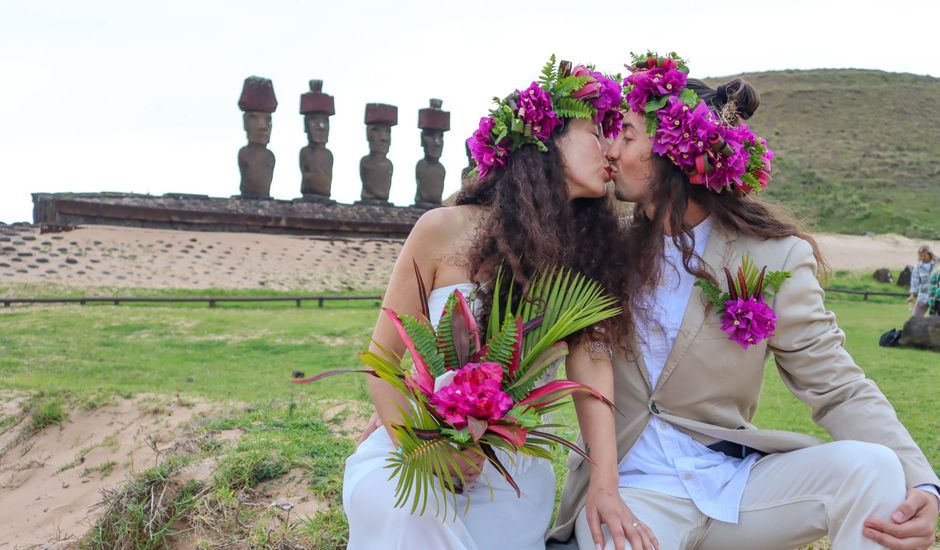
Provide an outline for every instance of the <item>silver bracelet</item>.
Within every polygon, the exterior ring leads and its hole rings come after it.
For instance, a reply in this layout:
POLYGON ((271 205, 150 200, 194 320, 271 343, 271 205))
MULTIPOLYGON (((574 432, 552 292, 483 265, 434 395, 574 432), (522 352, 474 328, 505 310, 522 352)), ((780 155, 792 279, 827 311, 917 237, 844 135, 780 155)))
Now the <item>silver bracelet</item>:
POLYGON ((611 360, 613 354, 611 345, 607 343, 597 340, 592 340, 590 348, 591 352, 605 352, 611 360))

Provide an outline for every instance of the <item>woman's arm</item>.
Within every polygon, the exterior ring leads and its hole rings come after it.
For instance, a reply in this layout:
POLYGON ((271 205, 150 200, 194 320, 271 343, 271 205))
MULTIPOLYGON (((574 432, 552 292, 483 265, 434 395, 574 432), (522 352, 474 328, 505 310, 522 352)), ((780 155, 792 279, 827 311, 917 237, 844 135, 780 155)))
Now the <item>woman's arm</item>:
MULTIPOLYGON (((622 500, 619 491, 619 475, 614 412, 608 405, 593 397, 576 394, 573 399, 586 452, 590 458, 590 479, 585 507, 589 526, 595 543, 604 548, 604 538, 601 525, 606 524, 611 533, 616 549, 622 549, 626 540, 635 549, 658 548, 658 543, 650 530, 641 524, 622 500)), ((614 380, 611 359, 607 351, 597 351, 592 345, 592 339, 598 335, 590 335, 573 344, 566 362, 567 379, 594 388, 610 401, 614 403, 614 380)), ((607 347, 606 338, 602 338, 600 347, 607 347)))
MULTIPOLYGON (((421 312, 421 303, 415 271, 416 263, 426 288, 433 289, 441 267, 441 259, 451 252, 462 231, 462 217, 454 213, 452 209, 437 209, 424 214, 414 226, 397 259, 384 298, 382 307, 391 309, 397 313, 418 316, 421 312)), ((368 388, 379 418, 392 439, 397 444, 397 438, 391 426, 402 422, 401 410, 407 410, 411 405, 407 398, 385 381, 369 376, 368 388)), ((382 310, 379 314, 373 333, 369 351, 382 355, 380 347, 398 357, 402 356, 407 348, 387 315, 382 310)), ((455 453, 455 457, 464 481, 472 484, 481 471, 484 459, 482 453, 467 452, 455 453)))
MULTIPOLYGON (((375 325, 369 350, 382 356, 381 348, 395 355, 387 359, 394 361, 405 353, 405 345, 384 309, 388 308, 399 314, 418 316, 421 312, 421 304, 414 267, 416 263, 427 288, 433 288, 433 283, 438 267, 437 251, 439 247, 440 229, 443 220, 433 211, 425 214, 419 219, 403 246, 394 266, 384 297, 382 307, 375 325)), ((368 380, 368 388, 379 417, 394 441, 396 436, 389 426, 401 423, 402 417, 400 409, 407 410, 410 405, 406 397, 383 380, 370 376, 368 380)))

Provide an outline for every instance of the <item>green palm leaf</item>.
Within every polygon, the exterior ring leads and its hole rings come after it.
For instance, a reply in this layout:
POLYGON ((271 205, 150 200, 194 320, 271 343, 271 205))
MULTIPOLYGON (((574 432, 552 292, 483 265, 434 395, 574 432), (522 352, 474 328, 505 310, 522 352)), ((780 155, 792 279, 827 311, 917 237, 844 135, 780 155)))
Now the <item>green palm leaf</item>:
POLYGON ((526 335, 523 358, 517 377, 523 377, 543 352, 555 343, 582 329, 619 314, 621 310, 616 304, 616 300, 605 294, 599 284, 569 270, 568 269, 540 271, 531 281, 529 293, 531 299, 523 301, 520 312, 523 322, 527 322, 537 315, 543 315, 542 325, 526 335))
MULTIPOLYGON (((418 436, 420 430, 433 430, 439 427, 438 423, 423 404, 419 403, 408 412, 402 411, 403 423, 392 427, 400 444, 400 449, 390 455, 386 467, 392 470, 390 477, 398 477, 395 492, 396 502, 394 507, 404 507, 411 502, 410 513, 425 514, 429 497, 434 497, 437 512, 442 519, 447 517, 449 511, 452 507, 456 518, 457 500, 457 493, 465 481, 451 452, 462 449, 454 443, 442 437, 428 439, 418 436), (460 484, 452 479, 450 471, 455 472, 460 484)), ((462 450, 483 454, 481 450, 476 447, 469 447, 462 450)))

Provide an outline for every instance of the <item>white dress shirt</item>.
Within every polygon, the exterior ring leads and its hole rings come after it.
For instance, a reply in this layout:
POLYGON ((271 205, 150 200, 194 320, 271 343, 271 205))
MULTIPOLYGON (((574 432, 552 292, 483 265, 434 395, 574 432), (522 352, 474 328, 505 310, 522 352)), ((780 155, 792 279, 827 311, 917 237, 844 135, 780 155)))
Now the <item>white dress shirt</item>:
MULTIPOLYGON (((676 497, 690 499, 703 514, 720 521, 737 524, 741 499, 752 465, 760 458, 761 454, 752 454, 741 460, 710 449, 661 419, 653 417, 620 465, 620 486, 650 490, 676 497)), ((666 237, 663 270, 659 285, 637 312, 636 327, 650 382, 655 389, 676 338, 696 279, 682 267, 681 253, 673 244, 671 238, 666 237)), ((713 225, 710 217, 694 228, 696 254, 702 257, 713 225)))

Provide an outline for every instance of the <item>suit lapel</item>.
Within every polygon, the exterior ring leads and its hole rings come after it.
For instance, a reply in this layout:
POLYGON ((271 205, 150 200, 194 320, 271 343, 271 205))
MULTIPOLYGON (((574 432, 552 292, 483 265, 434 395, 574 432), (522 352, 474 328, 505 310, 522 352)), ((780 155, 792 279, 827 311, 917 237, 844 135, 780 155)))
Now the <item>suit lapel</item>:
POLYGON ((635 364, 639 372, 645 381, 647 388, 651 388, 650 378, 642 351, 641 342, 635 330, 633 332, 631 343, 631 348, 630 352, 633 356, 634 360, 630 362, 635 364))
MULTIPOLYGON (((698 286, 693 286, 674 345, 668 356, 662 373, 655 389, 657 390, 662 387, 679 364, 704 323, 706 316, 713 309, 711 304, 698 286)), ((722 267, 727 266, 733 254, 732 245, 738 238, 723 231, 718 223, 714 223, 702 259, 704 266, 721 282, 722 267)))

